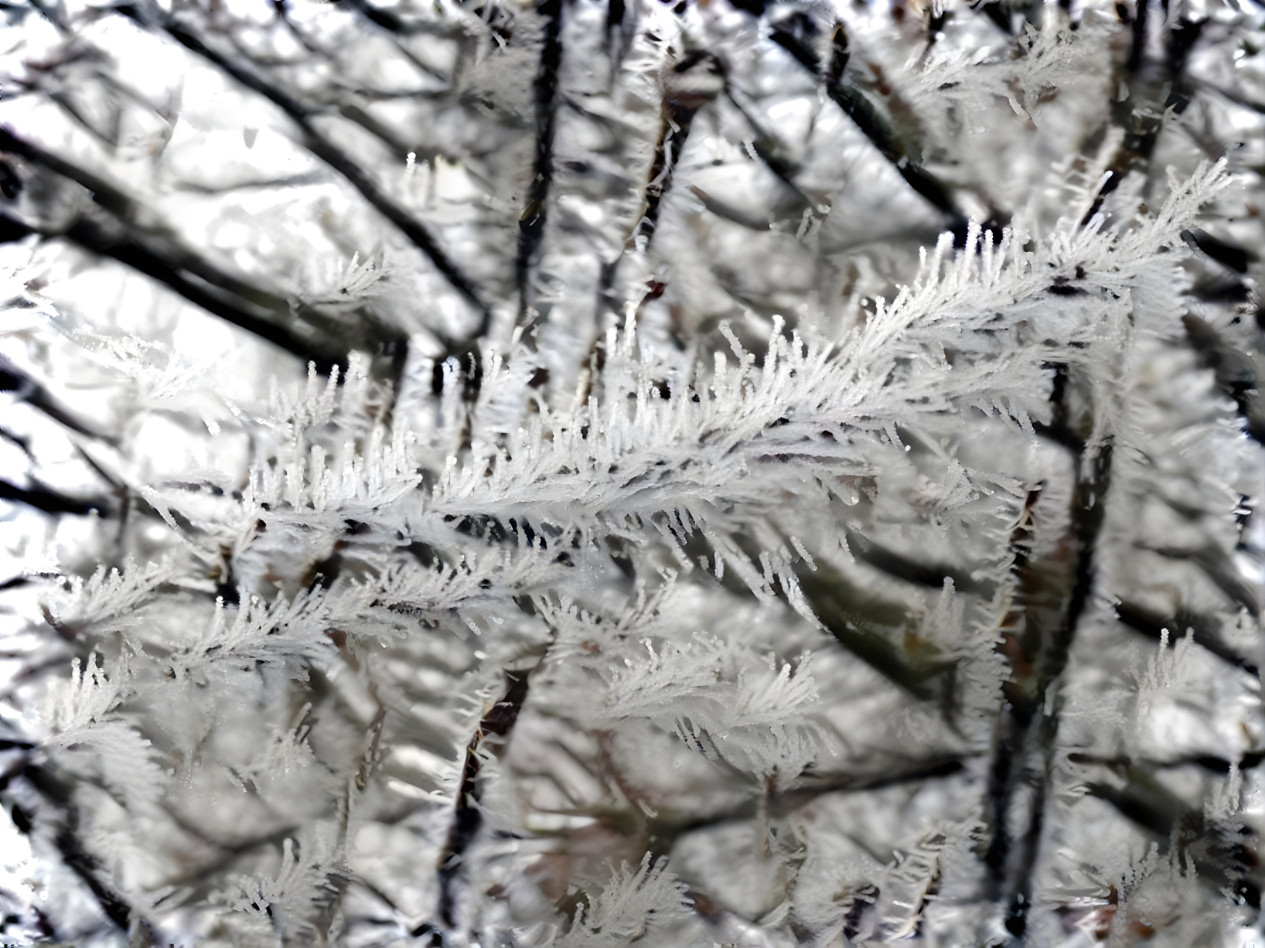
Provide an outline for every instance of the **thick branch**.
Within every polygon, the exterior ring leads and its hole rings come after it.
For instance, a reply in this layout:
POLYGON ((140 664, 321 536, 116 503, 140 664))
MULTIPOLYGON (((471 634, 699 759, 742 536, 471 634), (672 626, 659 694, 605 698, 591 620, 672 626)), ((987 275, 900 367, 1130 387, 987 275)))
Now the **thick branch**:
POLYGON ((563 54, 561 38, 563 7, 561 0, 539 0, 537 11, 543 21, 543 42, 538 70, 534 83, 534 102, 537 134, 533 176, 528 192, 526 204, 520 220, 516 262, 519 293, 519 322, 526 323, 532 293, 531 280, 538 264, 547 221, 549 191, 553 177, 553 146, 557 121, 557 98, 558 76, 563 54))
MULTIPOLYGON (((102 879, 98 860, 83 848, 80 840, 79 815, 70 786, 47 768, 29 762, 21 773, 47 802, 61 811, 63 823, 52 833, 52 842, 63 862, 84 884, 107 920, 120 931, 127 932, 132 926, 134 912, 125 899, 102 879)), ((15 801, 12 805, 12 816, 15 827, 25 834, 29 834, 36 828, 32 819, 15 801)))

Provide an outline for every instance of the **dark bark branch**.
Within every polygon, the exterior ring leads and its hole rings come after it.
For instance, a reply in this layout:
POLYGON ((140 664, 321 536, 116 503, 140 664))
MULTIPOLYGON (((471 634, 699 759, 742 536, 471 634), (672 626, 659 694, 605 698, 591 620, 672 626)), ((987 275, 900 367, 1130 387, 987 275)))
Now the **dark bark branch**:
POLYGON ((1073 423, 1068 407, 1068 368, 1058 364, 1051 395, 1052 420, 1042 433, 1068 450, 1075 479, 1070 515, 1071 532, 1060 549, 1036 561, 1030 557, 1029 511, 1041 498, 1040 486, 1029 493, 1024 515, 1012 535, 1017 594, 1023 605, 1021 632, 1007 634, 1004 649, 1012 671, 1002 688, 1008 704, 998 714, 993 758, 987 785, 988 820, 991 833, 985 855, 988 898, 1006 906, 1006 928, 1017 942, 1026 932, 1032 880, 1045 818, 1045 799, 1055 763, 1054 752, 1058 729, 1058 701, 1047 714, 1047 696, 1056 688, 1066 668, 1070 648, 1094 582, 1093 554, 1101 526, 1110 474, 1111 453, 1109 444, 1085 469, 1086 443, 1081 424, 1073 423), (1011 813, 1019 787, 1034 780, 1034 797, 1024 831, 1016 836, 1010 833, 1011 813))
MULTIPOLYGON (((823 626, 842 648, 886 679, 918 700, 930 701, 942 696, 941 681, 952 668, 952 663, 932 659, 917 661, 893 641, 869 626, 888 626, 900 623, 906 613, 903 606, 881 600, 824 563, 818 562, 814 571, 801 562, 795 566, 795 577, 801 594, 823 626)), ((699 534, 688 537, 684 551, 695 561, 704 558, 715 561, 716 552, 699 534)), ((735 595, 750 596, 751 592, 743 582, 726 571, 722 584, 735 595)), ((734 535, 733 540, 753 562, 758 562, 760 550, 747 538, 734 535)), ((779 588, 779 595, 785 600, 787 591, 779 588)))
MULTIPOLYGON (((1213 370, 1219 388, 1234 401, 1244 431, 1257 442, 1265 442, 1265 402, 1262 398, 1259 369, 1263 364, 1260 359, 1224 337, 1211 325, 1193 313, 1187 312, 1182 318, 1188 341, 1198 354, 1203 365, 1213 370)), ((1236 247, 1226 247, 1230 251, 1242 253, 1241 261, 1244 267, 1254 258, 1236 247)), ((1187 238, 1198 242, 1197 234, 1187 238)), ((1192 232, 1183 232, 1184 238, 1192 232)))
POLYGON ((1124 130, 1124 138, 1109 167, 1110 177, 1099 190, 1081 222, 1086 223, 1100 211, 1104 200, 1132 170, 1147 167, 1164 127, 1165 114, 1170 109, 1179 116, 1188 106, 1194 93, 1193 85, 1185 72, 1189 57, 1202 32, 1204 21, 1191 21, 1183 17, 1168 26, 1165 48, 1165 59, 1157 76, 1146 59, 1150 0, 1138 0, 1136 16, 1131 23, 1131 44, 1122 79, 1129 94, 1122 100, 1113 99, 1109 107, 1112 123, 1124 130))
POLYGON ((960 592, 975 593, 986 597, 992 592, 988 585, 977 580, 968 571, 943 563, 927 563, 918 561, 892 551, 853 531, 848 531, 846 538, 848 549, 856 559, 887 574, 913 584, 934 589, 943 589, 946 580, 952 581, 955 589, 960 592))
POLYGON ((763 806, 768 816, 777 819, 789 817, 802 807, 824 796, 835 794, 869 793, 900 786, 910 786, 954 777, 964 772, 967 757, 945 755, 922 760, 902 760, 879 772, 849 774, 845 776, 804 777, 794 788, 774 792, 767 797, 755 796, 721 812, 695 817, 663 815, 646 821, 646 830, 658 851, 667 854, 676 840, 687 834, 720 825, 753 819, 763 806))
POLYGON ((461 783, 458 791, 453 822, 439 860, 440 893, 438 910, 441 921, 450 929, 457 925, 457 885, 463 873, 463 862, 466 851, 477 836, 484 819, 479 805, 483 788, 479 778, 482 765, 483 743, 488 734, 504 739, 512 731, 528 695, 530 670, 506 672, 506 693, 484 716, 466 748, 461 783))
POLYGON ((125 220, 134 220, 137 212, 136 201, 108 180, 57 155, 26 139, 17 135, 7 126, 0 126, 0 151, 17 156, 75 182, 90 192, 92 199, 99 207, 125 220))
POLYGON ((0 439, 17 447, 29 461, 35 461, 35 458, 30 448, 29 439, 18 435, 6 428, 0 427, 0 439))
POLYGON ((10 241, 37 233, 47 237, 61 237, 95 254, 115 260, 160 282, 195 304, 220 317, 318 365, 326 372, 345 357, 345 349, 320 344, 321 335, 313 331, 311 340, 285 327, 296 318, 318 330, 346 321, 233 274, 184 246, 171 233, 152 237, 140 233, 136 222, 142 215, 137 201, 110 181, 14 134, 11 130, 0 125, 0 148, 72 181, 89 191, 95 204, 114 218, 112 226, 84 217, 62 230, 28 224, 0 213, 0 234, 10 241))
POLYGON ((103 498, 78 499, 65 495, 42 486, 23 488, 15 485, 6 480, 0 480, 0 501, 16 502, 46 513, 84 516, 94 513, 105 515, 110 514, 110 503, 103 498))
MULTIPOLYGON (((54 399, 44 386, 28 376, 1 356, 0 358, 0 391, 14 392, 15 397, 27 403, 57 423, 80 434, 113 443, 112 439, 94 430, 84 422, 77 418, 54 399)), ((0 221, 5 219, 0 214, 0 221)))
POLYGON ((796 578, 804 597, 821 623, 842 647, 890 681, 919 700, 933 700, 940 694, 935 680, 951 669, 951 664, 940 661, 915 662, 905 651, 886 637, 866 627, 849 600, 851 584, 819 563, 817 570, 811 571, 801 565, 796 568, 796 578))
POLYGON ((812 207, 814 203, 795 181, 796 167, 794 163, 786 158, 784 144, 768 131, 758 119, 739 100, 732 87, 727 84, 726 98, 743 117, 754 133, 751 143, 751 148, 762 164, 789 190, 795 194, 799 201, 796 211, 801 210, 805 207, 812 207))
POLYGON ((423 35, 450 36, 459 32, 459 27, 447 27, 427 21, 406 21, 390 9, 380 7, 361 0, 348 0, 348 5, 352 7, 366 20, 387 32, 401 36, 423 35))
MULTIPOLYGON (((133 911, 127 901, 102 879, 98 861, 81 846, 78 809, 75 805, 70 786, 47 768, 29 762, 22 772, 23 776, 45 801, 60 811, 61 824, 52 834, 51 840, 65 865, 82 881, 106 919, 121 931, 128 932, 133 922, 133 911)), ((14 802, 13 817, 15 826, 26 835, 35 829, 32 819, 14 802)))
MULTIPOLYGON (((701 92, 691 91, 690 86, 698 82, 698 77, 709 72, 723 72, 723 66, 715 56, 701 52, 684 58, 676 65, 661 107, 660 127, 642 196, 642 206, 637 221, 628 235, 620 254, 601 266, 598 289, 599 309, 612 303, 611 295, 616 286, 619 267, 626 255, 639 247, 644 251, 650 247, 658 224, 662 198, 670 188, 679 159, 688 139, 693 121, 699 109, 721 89, 707 89, 707 78, 703 79, 701 92)), ((662 291, 662 287, 652 287, 641 303, 662 291)))
MULTIPOLYGON (((1096 575, 1095 554, 1104 516, 1111 475, 1112 445, 1108 442, 1093 458, 1076 457, 1077 479, 1071 503, 1074 567, 1065 609, 1054 628, 1039 629, 1040 641, 1034 658, 1035 686, 1030 693, 1013 693, 1010 710, 1005 720, 991 794, 993 803, 993 840, 986 857, 994 886, 1000 888, 1007 906, 1006 928, 1016 940, 1024 938, 1047 809, 1047 801, 1056 760, 1060 704, 1056 692, 1068 663, 1070 650, 1093 589, 1096 575), (1036 777, 1030 816, 1024 834, 1012 841, 1005 827, 1018 783, 1031 775, 1026 762, 1034 753, 1040 756, 1040 765, 1031 776, 1036 777), (1054 688, 1054 702, 1046 701, 1054 688)), ((1056 417, 1066 409, 1062 403, 1056 404, 1056 417)), ((1030 622, 1040 614, 1029 608, 1030 622)))
MULTIPOLYGON (((823 76, 821 58, 813 47, 789 31, 775 29, 769 37, 789 53, 794 60, 813 75, 824 79, 827 94, 915 192, 940 212, 951 218, 960 216, 947 186, 910 157, 907 149, 878 110, 860 90, 845 80, 842 69, 833 67, 823 76)), ((842 24, 836 24, 836 36, 846 36, 842 24)))
POLYGON ((543 22, 543 40, 538 69, 533 88, 536 128, 536 145, 532 178, 519 224, 516 265, 519 300, 519 323, 526 325, 533 296, 532 280, 538 266, 547 223, 549 193, 553 178, 553 147, 557 122, 558 103, 557 88, 563 53, 561 37, 564 10, 562 0, 539 0, 536 9, 543 22))
MULTIPOLYGON (((485 335, 490 325, 491 313, 472 283, 441 247, 428 229, 391 198, 351 156, 315 127, 310 111, 289 95, 209 46, 191 29, 176 20, 164 18, 159 23, 160 28, 179 44, 212 65, 239 84, 275 104, 298 129, 304 146, 357 190, 361 196, 427 257, 453 288, 471 304, 481 317, 481 324, 473 336, 480 338, 485 335)), ((144 26, 147 19, 131 4, 115 8, 144 26)))
POLYGON ((1250 263, 1254 263, 1258 256, 1243 247, 1220 239, 1199 228, 1188 228, 1181 232, 1182 238, 1190 245, 1218 263, 1239 274, 1247 273, 1250 263))
POLYGON ((1187 611, 1181 611, 1170 617, 1133 603, 1121 602, 1115 606, 1116 615, 1125 626, 1143 634, 1154 641, 1159 642, 1164 630, 1171 631, 1174 641, 1188 630, 1192 631, 1195 643, 1228 664, 1256 677, 1259 672, 1258 665, 1241 655, 1222 639, 1217 629, 1217 623, 1210 617, 1187 611))
POLYGON ((118 261, 164 285, 197 306, 309 362, 315 363, 320 371, 327 373, 345 358, 345 353, 336 354, 326 351, 271 320, 271 311, 253 306, 220 287, 182 271, 181 263, 130 237, 108 232, 101 224, 83 218, 62 231, 37 228, 0 213, 0 233, 28 236, 33 234, 53 238, 62 238, 93 254, 118 261))
POLYGON ((165 887, 175 890, 157 899, 155 904, 167 904, 170 899, 179 900, 182 890, 205 884, 247 856, 262 848, 276 846, 300 832, 302 827, 295 824, 287 824, 261 836, 229 842, 210 835, 193 820, 186 817, 170 806, 164 804, 164 810, 173 822, 190 836, 220 851, 214 857, 203 864, 166 880, 165 887))
POLYGON ((1213 774, 1228 775, 1235 766, 1242 771, 1258 768, 1265 760, 1265 750, 1244 753, 1236 762, 1213 754, 1196 754, 1167 759, 1132 758, 1125 756, 1105 758, 1077 752, 1068 755, 1069 763, 1080 765, 1100 765, 1123 773, 1133 766, 1158 770, 1169 770, 1187 767, 1195 767, 1213 774))
POLYGON ((1108 783, 1094 781, 1087 784, 1088 793, 1108 803, 1127 819, 1160 839, 1162 845, 1175 847, 1193 863, 1196 877, 1230 894, 1244 904, 1258 911, 1261 905, 1261 884, 1253 875, 1259 866, 1254 846, 1255 834, 1244 823, 1230 824, 1209 818, 1205 813, 1192 808, 1147 772, 1134 766, 1124 768, 1124 785, 1118 787, 1108 783))

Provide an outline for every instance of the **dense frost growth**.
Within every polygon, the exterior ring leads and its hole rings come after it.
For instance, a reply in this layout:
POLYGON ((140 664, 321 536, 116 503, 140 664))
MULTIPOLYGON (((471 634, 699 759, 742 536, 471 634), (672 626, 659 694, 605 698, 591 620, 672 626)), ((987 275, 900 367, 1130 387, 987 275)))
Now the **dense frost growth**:
POLYGON ((1245 0, 847 2, 843 0, 341 0, 33 0, 0 4, 0 493, 5 571, 0 577, 0 943, 99 946, 702 946, 1249 945, 1260 933, 1265 727, 1260 694, 1265 405, 1260 398, 1265 180, 1265 9, 1245 0))

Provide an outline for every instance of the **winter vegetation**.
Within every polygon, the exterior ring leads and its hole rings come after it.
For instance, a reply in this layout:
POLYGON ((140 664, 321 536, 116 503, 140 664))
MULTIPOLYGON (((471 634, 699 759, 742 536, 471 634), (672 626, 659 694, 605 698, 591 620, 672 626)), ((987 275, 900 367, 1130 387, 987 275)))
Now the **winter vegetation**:
POLYGON ((1261 692, 1265 464, 1260 246, 1265 246, 1265 9, 1257 0, 859 1, 837 0, 22 0, 0 3, 0 542, 0 943, 93 946, 648 946, 1249 946, 1261 938, 1259 836, 1265 828, 1265 728, 1261 692))

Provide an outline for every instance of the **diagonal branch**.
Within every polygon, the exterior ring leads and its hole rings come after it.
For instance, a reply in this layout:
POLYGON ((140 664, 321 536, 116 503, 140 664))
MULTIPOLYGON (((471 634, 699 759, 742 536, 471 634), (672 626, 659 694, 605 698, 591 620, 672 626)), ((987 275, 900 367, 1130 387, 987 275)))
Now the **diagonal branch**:
POLYGON ((38 485, 24 488, 13 484, 6 480, 0 480, 0 502, 19 503, 46 513, 84 516, 94 513, 108 514, 112 505, 103 498, 77 499, 38 485))
MULTIPOLYGON (((100 861, 85 849, 81 841, 80 816, 69 782, 46 766, 28 760, 20 774, 49 806, 60 811, 60 824, 50 833, 52 843, 65 865, 84 885, 104 917, 115 928, 124 933, 134 929, 142 939, 146 931, 152 934, 152 929, 147 920, 140 916, 122 895, 104 880, 100 861)), ((14 826, 25 835, 32 835, 37 826, 23 807, 15 799, 10 806, 14 826)))
MULTIPOLYGON (((1028 689, 1010 691, 1010 703, 1002 724, 1002 738, 990 777, 994 837, 986 855, 991 882, 1007 905, 1005 928, 1018 941, 1025 933, 1048 804, 1060 720, 1057 690, 1068 664, 1071 647, 1092 593, 1096 576, 1095 554, 1105 512, 1112 467, 1112 445, 1108 441, 1093 457, 1077 456, 1074 461, 1077 477, 1071 501, 1071 538, 1074 551, 1070 582, 1061 616, 1046 627, 1035 610, 1029 609, 1029 622, 1033 622, 1036 641, 1027 643, 1036 674, 1028 689), (1013 839, 1007 830, 1011 807, 1021 781, 1036 776, 1027 824, 1021 835, 1013 839), (1031 756, 1040 754, 1040 764, 1033 775, 1025 764, 1031 756)), ((1041 587, 1049 584, 1039 564, 1021 564, 1021 581, 1041 587)), ((1066 410, 1059 400, 1055 412, 1066 410)))
MULTIPOLYGON (((14 392, 16 398, 28 404, 62 426, 81 435, 98 439, 113 444, 115 439, 97 431, 66 408, 41 384, 0 355, 0 392, 14 392)), ((6 220, 1 215, 0 220, 6 220)))
POLYGON ((345 357, 345 352, 329 352, 270 319, 270 311, 233 296, 221 287, 184 270, 181 262, 132 238, 112 233, 95 221, 81 219, 62 231, 32 226, 0 213, 0 231, 15 238, 36 235, 51 238, 62 238, 94 254, 118 261, 166 286, 187 300, 232 324, 244 329, 317 366, 320 371, 327 373, 345 357))
POLYGON ((1252 829, 1241 823, 1228 825, 1189 805, 1146 770, 1129 764, 1122 775, 1125 785, 1119 786, 1100 781, 1092 781, 1086 784, 1087 793, 1106 802, 1125 818, 1177 850, 1193 868, 1192 875, 1226 892, 1243 904, 1259 911, 1261 904, 1261 886, 1254 871, 1258 864, 1252 829))
MULTIPOLYGON (((833 56, 830 68, 823 73, 821 58, 816 50, 790 31, 775 28, 769 38, 789 53, 793 59, 809 72, 823 79, 826 93, 880 153, 898 172, 910 187, 936 209, 953 219, 960 216, 946 185, 909 156, 907 149, 887 122, 863 92, 843 79, 843 66, 846 62, 846 52, 833 56)), ((846 50, 846 35, 842 24, 836 24, 834 36, 837 49, 846 50)))
MULTIPOLYGON (((265 98, 279 108, 298 129, 305 147, 355 188, 365 200, 426 256, 452 287, 471 304, 481 317, 480 325, 474 334, 476 338, 484 336, 490 325, 491 311, 469 279, 441 247, 429 230, 388 195, 364 168, 313 124, 310 111, 289 95, 209 46, 191 29, 173 19, 163 17, 159 22, 160 28, 179 44, 212 65, 239 84, 265 98)), ((114 8, 145 27, 147 18, 131 3, 114 8)))
POLYGON ((480 803, 483 787, 479 778, 483 761, 485 736, 492 735, 504 739, 512 730, 528 696, 530 670, 506 672, 506 694, 484 714, 465 751, 461 783, 458 791, 453 821, 439 861, 440 896, 438 910, 441 921, 451 930, 456 924, 457 898, 456 886, 462 874, 465 854, 476 837, 484 821, 480 803))
MULTIPOLYGON (((674 175, 688 139, 693 121, 699 110, 723 91, 725 82, 724 65, 713 53, 694 50, 682 58, 669 74, 660 112, 660 127, 642 196, 641 212, 618 255, 603 264, 600 272, 598 298, 599 306, 612 305, 611 294, 615 290, 620 266, 629 253, 637 249, 643 253, 650 247, 658 226, 662 200, 671 188, 674 175)), ((662 288, 652 288, 641 302, 653 298, 662 288)))
MULTIPOLYGON (((116 260, 166 285, 200 307, 283 348, 323 367, 324 371, 345 356, 345 349, 320 344, 284 326, 297 316, 301 321, 324 330, 345 320, 250 281, 223 268, 184 245, 164 228, 147 235, 139 222, 146 216, 136 199, 109 180, 13 133, 9 128, 0 125, 0 150, 17 156, 80 185, 89 192, 94 203, 114 219, 107 224, 84 217, 62 230, 27 224, 0 213, 1 229, 7 240, 17 240, 34 233, 49 237, 62 237, 95 254, 116 260)), ((396 341, 390 335, 370 341, 386 343, 396 341)), ((381 327, 369 327, 382 337, 381 327)), ((324 334, 312 333, 319 340, 324 334)))
POLYGON ((1219 631, 1217 622, 1210 616, 1182 609, 1175 615, 1167 615, 1140 605, 1128 602, 1119 602, 1114 607, 1117 616, 1125 626, 1143 634, 1154 641, 1160 642, 1164 632, 1170 629, 1189 630, 1196 644, 1229 665, 1243 670, 1254 678, 1259 676, 1259 666, 1249 658, 1242 655, 1226 641, 1219 631))

